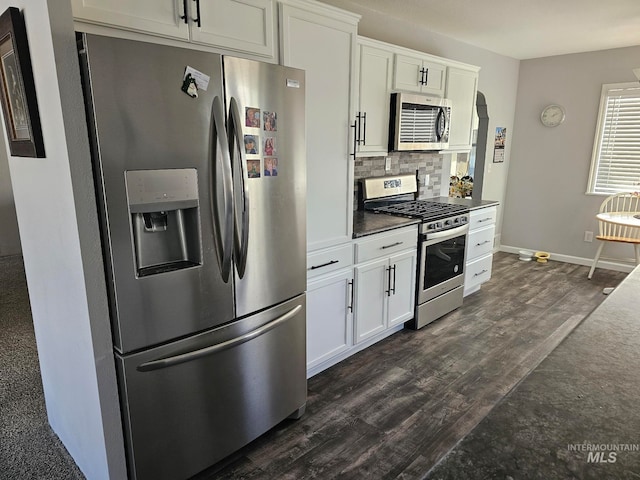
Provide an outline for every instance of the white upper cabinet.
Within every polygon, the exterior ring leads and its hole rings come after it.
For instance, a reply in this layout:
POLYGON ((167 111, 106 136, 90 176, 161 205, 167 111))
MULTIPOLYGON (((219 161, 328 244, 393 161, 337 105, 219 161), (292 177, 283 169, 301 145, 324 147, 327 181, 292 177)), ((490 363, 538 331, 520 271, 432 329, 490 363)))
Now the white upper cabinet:
POLYGON ((392 87, 394 54, 392 50, 385 49, 383 45, 371 40, 359 38, 358 59, 358 105, 356 117, 356 148, 359 156, 382 156, 387 154, 388 150, 390 95, 392 87))
MULTIPOLYGON (((273 58, 275 52, 274 41, 274 5, 272 0, 217 0, 213 1, 199 0, 200 9, 199 14, 200 21, 192 26, 191 38, 193 42, 209 45, 216 45, 235 50, 246 51, 273 58)), ((191 0, 192 5, 196 3, 191 0)))
POLYGON ((71 0, 74 19, 86 22, 118 27, 124 29, 160 35, 178 39, 189 40, 189 25, 187 20, 188 10, 186 3, 181 0, 71 0))
POLYGON ((382 156, 388 154, 390 94, 395 91, 406 91, 447 98, 452 102, 448 151, 470 151, 472 144, 473 123, 478 81, 479 67, 458 62, 359 36, 358 43, 358 91, 357 110, 354 118, 355 124, 355 147, 358 156, 382 156))
POLYGON ((395 58, 394 77, 393 89, 398 90, 409 91, 439 96, 443 96, 445 88, 446 69, 446 65, 434 61, 430 59, 406 55, 396 54, 395 58))
POLYGON ((309 252, 351 241, 353 210, 353 161, 349 156, 353 141, 351 135, 350 120, 354 117, 352 107, 353 76, 355 60, 356 34, 358 17, 344 13, 340 10, 314 2, 288 0, 280 4, 280 59, 284 65, 304 69, 306 73, 307 191, 307 247, 309 252))
POLYGON ((275 19, 274 0, 79 0, 71 0, 74 17, 76 21, 178 40, 186 41, 219 48, 232 52, 246 53, 267 59, 275 59, 275 19))
POLYGON ((469 151, 472 146, 472 140, 474 112, 476 101, 478 74, 478 70, 470 70, 454 67, 448 67, 445 97, 451 101, 451 108, 449 146, 449 150, 456 150, 469 151))

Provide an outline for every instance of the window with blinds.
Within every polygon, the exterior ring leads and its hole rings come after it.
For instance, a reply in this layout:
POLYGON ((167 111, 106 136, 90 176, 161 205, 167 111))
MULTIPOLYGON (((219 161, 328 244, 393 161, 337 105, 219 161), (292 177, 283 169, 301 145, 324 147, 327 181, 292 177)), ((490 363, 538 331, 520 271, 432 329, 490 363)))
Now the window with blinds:
POLYGON ((640 83, 625 83, 623 84, 603 84, 598 123, 595 140, 589 180, 588 193, 599 194, 611 194, 627 191, 640 191, 640 83))

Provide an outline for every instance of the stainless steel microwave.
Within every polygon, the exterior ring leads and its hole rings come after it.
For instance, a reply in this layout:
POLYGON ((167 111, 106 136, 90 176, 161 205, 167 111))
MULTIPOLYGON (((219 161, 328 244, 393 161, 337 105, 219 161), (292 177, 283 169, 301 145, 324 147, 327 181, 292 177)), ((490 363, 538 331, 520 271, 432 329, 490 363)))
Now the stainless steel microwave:
POLYGON ((448 148, 451 107, 450 101, 442 98, 416 94, 400 93, 392 93, 391 98, 389 147, 390 151, 424 151, 443 150, 448 148))

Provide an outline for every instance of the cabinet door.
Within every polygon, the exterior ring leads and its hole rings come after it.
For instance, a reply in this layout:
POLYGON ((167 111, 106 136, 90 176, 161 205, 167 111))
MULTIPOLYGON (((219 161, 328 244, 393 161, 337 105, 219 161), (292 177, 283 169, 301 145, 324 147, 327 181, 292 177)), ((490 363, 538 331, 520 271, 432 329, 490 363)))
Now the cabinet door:
MULTIPOLYGON (((274 13, 273 0, 222 0, 208 1, 200 0, 200 27, 193 21, 192 26, 191 38, 193 42, 209 45, 213 45, 242 52, 247 52, 273 59, 275 55, 274 28, 274 13)), ((192 5, 192 17, 197 18, 197 13, 192 5)))
POLYGON ((332 275, 324 276, 320 279, 309 283, 307 291, 307 369, 312 368, 326 361, 348 349, 352 344, 352 329, 353 275, 352 268, 332 275))
POLYGON ((386 329, 386 299, 388 295, 388 279, 389 273, 388 258, 386 258, 355 267, 355 343, 358 343, 386 329))
POLYGON ((361 121, 361 141, 358 147, 358 153, 364 156, 386 155, 388 151, 390 96, 393 73, 393 52, 384 50, 367 45, 360 45, 358 100, 358 110, 361 115, 366 115, 361 121))
POLYGON ((416 274, 417 268, 417 250, 407 252, 390 257, 389 263, 391 268, 391 291, 388 297, 388 328, 413 318, 415 305, 416 274))
POLYGON ((422 93, 431 94, 442 96, 444 95, 445 88, 446 66, 438 63, 423 61, 423 67, 425 71, 424 76, 425 82, 422 87, 422 93))
POLYGON ((421 71, 423 67, 423 63, 421 58, 402 55, 395 55, 394 75, 393 88, 396 90, 403 90, 408 91, 421 92, 423 75, 421 71))
POLYGON ((451 118, 450 123, 449 150, 470 150, 472 145, 473 122, 476 99, 478 73, 472 71, 449 67, 447 77, 446 97, 452 102, 451 118))
POLYGON ((307 191, 307 247, 310 251, 351 241, 353 210, 353 163, 349 158, 351 82, 352 63, 354 56, 356 33, 356 25, 288 5, 281 5, 281 60, 284 65, 304 69, 306 73, 307 191))
POLYGON ((151 33, 183 40, 189 40, 189 26, 181 16, 186 16, 187 12, 183 11, 184 5, 182 0, 71 0, 73 14, 74 18, 80 21, 117 27, 145 33, 151 33))
POLYGON ((446 69, 445 65, 434 62, 418 57, 407 56, 399 54, 395 55, 394 78, 393 89, 443 96, 445 88, 446 69))

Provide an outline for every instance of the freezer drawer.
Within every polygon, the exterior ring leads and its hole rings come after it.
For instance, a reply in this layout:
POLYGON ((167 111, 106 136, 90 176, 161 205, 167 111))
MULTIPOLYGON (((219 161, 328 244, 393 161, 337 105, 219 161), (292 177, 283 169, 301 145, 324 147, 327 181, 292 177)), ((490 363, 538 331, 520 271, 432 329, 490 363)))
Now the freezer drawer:
POLYGON ((124 356, 116 355, 127 444, 130 476, 137 479, 173 479, 188 478, 218 461, 259 436, 293 413, 304 408, 306 401, 306 300, 304 294, 278 306, 223 327, 143 352, 124 356))

